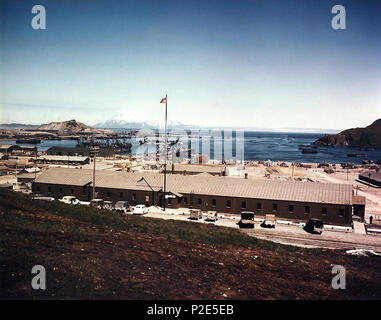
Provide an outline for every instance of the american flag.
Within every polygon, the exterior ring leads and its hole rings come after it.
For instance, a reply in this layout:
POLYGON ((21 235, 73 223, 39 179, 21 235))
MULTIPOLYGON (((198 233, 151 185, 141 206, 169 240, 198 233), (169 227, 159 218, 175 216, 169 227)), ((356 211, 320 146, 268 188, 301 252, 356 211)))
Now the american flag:
POLYGON ((167 98, 166 97, 162 99, 161 99, 160 103, 166 103, 167 102, 167 98))

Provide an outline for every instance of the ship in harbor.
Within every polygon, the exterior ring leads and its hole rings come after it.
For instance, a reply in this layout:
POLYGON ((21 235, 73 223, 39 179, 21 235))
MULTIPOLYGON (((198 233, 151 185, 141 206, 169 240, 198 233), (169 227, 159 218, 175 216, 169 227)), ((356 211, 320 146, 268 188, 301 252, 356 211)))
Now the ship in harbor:
POLYGON ((37 144, 41 143, 41 139, 31 138, 20 138, 16 140, 16 143, 19 144, 37 144))

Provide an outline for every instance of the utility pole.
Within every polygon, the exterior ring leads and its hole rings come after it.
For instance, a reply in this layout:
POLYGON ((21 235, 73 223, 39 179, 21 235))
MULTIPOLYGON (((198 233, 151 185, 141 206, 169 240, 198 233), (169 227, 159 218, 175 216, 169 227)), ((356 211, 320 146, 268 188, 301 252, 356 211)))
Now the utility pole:
POLYGON ((166 205, 166 177, 167 155, 167 95, 162 99, 160 103, 165 103, 165 152, 164 171, 164 194, 163 207, 163 211, 165 211, 166 205))
POLYGON ((292 168, 292 177, 294 177, 294 163, 291 164, 292 168))
POLYGON ((35 171, 35 179, 36 179, 37 165, 37 151, 36 149, 35 156, 35 167, 34 165, 35 171))
POLYGON ((93 180, 92 185, 93 183, 92 194, 92 199, 95 199, 95 192, 96 188, 95 181, 95 174, 96 160, 96 156, 98 152, 99 151, 97 147, 92 147, 90 153, 93 157, 93 180))

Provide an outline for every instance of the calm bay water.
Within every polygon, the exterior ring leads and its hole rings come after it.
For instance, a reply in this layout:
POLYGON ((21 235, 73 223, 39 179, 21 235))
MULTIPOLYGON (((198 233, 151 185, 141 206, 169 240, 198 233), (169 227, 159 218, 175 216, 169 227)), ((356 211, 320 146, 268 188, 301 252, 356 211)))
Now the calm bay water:
MULTIPOLYGON (((318 147, 318 154, 302 154, 299 145, 309 145, 322 136, 322 134, 304 133, 287 133, 259 132, 245 131, 243 140, 244 146, 244 159, 248 161, 251 160, 262 160, 300 162, 311 162, 318 163, 322 162, 335 163, 342 163, 346 162, 359 163, 364 159, 376 161, 381 159, 381 150, 365 150, 360 148, 344 147, 318 147), (356 158, 346 156, 351 153, 365 154, 368 156, 356 158)), ((38 151, 45 151, 53 146, 74 147, 78 143, 74 140, 63 140, 59 141, 51 140, 46 140, 37 145, 38 151)), ((131 154, 135 154, 139 144, 139 139, 131 139, 132 147, 131 154)), ((236 143, 242 143, 242 139, 235 139, 233 134, 233 148, 236 143)), ((1 144, 15 144, 15 141, 9 140, 7 141, 2 141, 1 144)), ((240 161, 241 155, 235 155, 235 149, 232 154, 240 161)), ((181 141, 186 145, 187 139, 182 138, 181 141)), ((196 138, 191 138, 192 145, 196 138)), ((203 145, 201 141, 200 147, 203 145)))

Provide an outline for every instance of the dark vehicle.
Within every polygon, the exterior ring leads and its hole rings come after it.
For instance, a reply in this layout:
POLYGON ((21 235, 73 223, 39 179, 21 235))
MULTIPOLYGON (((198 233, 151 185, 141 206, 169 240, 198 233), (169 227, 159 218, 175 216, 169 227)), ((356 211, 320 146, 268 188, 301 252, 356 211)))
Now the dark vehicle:
POLYGON ((322 220, 318 219, 309 219, 304 228, 304 230, 310 233, 315 234, 322 234, 323 228, 324 225, 322 220))
POLYGON ((114 203, 111 201, 104 201, 102 205, 102 208, 108 210, 113 210, 114 208, 114 203))
POLYGON ((90 206, 93 207, 95 207, 101 209, 103 205, 104 201, 103 199, 92 199, 90 202, 90 206))
POLYGON ((241 212, 241 219, 238 224, 240 228, 254 228, 254 212, 244 211, 245 212, 241 212))
POLYGON ((126 213, 129 211, 131 211, 131 207, 128 201, 117 201, 114 207, 115 210, 118 211, 126 213))
POLYGON ((261 227, 266 228, 275 228, 276 222, 275 215, 271 214, 266 214, 265 218, 261 225, 261 227))

